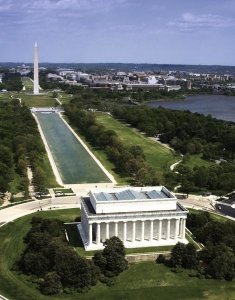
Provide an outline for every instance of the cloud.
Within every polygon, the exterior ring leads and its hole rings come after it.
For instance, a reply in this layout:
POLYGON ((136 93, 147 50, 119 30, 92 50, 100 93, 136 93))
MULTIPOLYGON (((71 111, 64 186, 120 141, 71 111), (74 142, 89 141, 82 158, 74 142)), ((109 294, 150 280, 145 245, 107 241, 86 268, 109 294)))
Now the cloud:
POLYGON ((108 9, 112 9, 118 6, 122 5, 126 5, 130 0, 39 0, 34 0, 28 1, 30 0, 25 0, 23 3, 24 7, 28 9, 35 10, 33 9, 48 10, 65 10, 69 9, 69 10, 73 9, 83 11, 89 11, 102 10, 106 11, 108 9))
POLYGON ((12 0, 0 0, 0 12, 2 12, 10 10, 12 7, 12 0))
POLYGON ((189 32, 198 31, 204 29, 214 29, 234 27, 235 26, 235 22, 233 19, 224 17, 219 15, 207 14, 196 15, 189 12, 187 12, 183 14, 180 18, 170 22, 168 24, 169 27, 178 29, 181 31, 185 32, 189 32))

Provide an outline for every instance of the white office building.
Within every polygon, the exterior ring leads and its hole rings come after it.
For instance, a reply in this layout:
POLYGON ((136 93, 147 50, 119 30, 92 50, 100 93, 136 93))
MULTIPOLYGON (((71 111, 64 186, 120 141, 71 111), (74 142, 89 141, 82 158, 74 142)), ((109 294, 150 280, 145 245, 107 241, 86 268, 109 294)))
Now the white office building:
POLYGON ((125 247, 130 248, 170 245, 174 245, 178 242, 187 243, 185 236, 185 232, 186 220, 188 211, 181 205, 177 201, 175 196, 163 186, 155 187, 121 187, 103 190, 99 189, 95 189, 91 190, 88 197, 83 197, 81 203, 81 222, 78 227, 84 246, 86 250, 94 250, 103 249, 103 242, 113 236, 118 236, 123 242, 125 247))

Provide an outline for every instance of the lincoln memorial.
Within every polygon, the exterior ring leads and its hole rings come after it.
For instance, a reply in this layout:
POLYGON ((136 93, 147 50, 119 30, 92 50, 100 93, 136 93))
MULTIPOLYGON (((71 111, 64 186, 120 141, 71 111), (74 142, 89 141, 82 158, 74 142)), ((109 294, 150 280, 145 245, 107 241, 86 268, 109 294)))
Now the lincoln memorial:
POLYGON ((177 201, 175 196, 163 186, 155 187, 120 187, 109 189, 94 189, 90 191, 88 197, 83 197, 81 203, 81 222, 78 227, 84 246, 86 250, 96 250, 103 249, 103 242, 113 236, 119 237, 123 242, 125 247, 130 248, 157 246, 173 245, 178 242, 187 243, 185 236, 185 228, 187 215, 188 211, 181 205, 177 201))

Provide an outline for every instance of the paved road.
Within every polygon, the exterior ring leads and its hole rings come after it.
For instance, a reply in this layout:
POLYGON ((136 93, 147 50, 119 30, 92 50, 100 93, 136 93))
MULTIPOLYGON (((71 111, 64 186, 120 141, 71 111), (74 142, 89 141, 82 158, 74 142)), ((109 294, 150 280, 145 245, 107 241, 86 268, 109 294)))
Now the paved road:
POLYGON ((18 218, 35 212, 39 210, 58 209, 76 208, 80 208, 80 201, 81 197, 82 196, 78 195, 76 196, 64 197, 60 197, 48 199, 32 201, 30 202, 24 203, 7 208, 0 210, 0 222, 1 224, 13 221, 18 218))
POLYGON ((227 218, 235 221, 235 209, 230 206, 225 204, 219 205, 221 209, 218 209, 218 202, 215 201, 215 198, 212 197, 214 196, 206 197, 190 195, 189 194, 189 198, 182 200, 178 200, 178 202, 187 208, 191 208, 199 210, 209 211, 214 213, 220 215, 227 217, 227 218))

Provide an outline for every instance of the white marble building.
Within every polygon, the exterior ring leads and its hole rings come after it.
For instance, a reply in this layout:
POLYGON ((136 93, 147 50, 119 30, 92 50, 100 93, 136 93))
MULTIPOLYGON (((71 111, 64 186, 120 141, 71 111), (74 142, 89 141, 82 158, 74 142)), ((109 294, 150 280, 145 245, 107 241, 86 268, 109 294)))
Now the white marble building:
POLYGON ((185 228, 187 215, 188 211, 181 205, 177 201, 176 197, 163 186, 156 187, 122 187, 110 189, 95 189, 91 190, 88 197, 82 198, 81 205, 81 222, 78 226, 83 243, 86 250, 97 250, 103 248, 103 242, 107 239, 113 236, 118 236, 127 248, 132 248, 156 246, 173 245, 179 242, 187 243, 185 236, 185 228))

